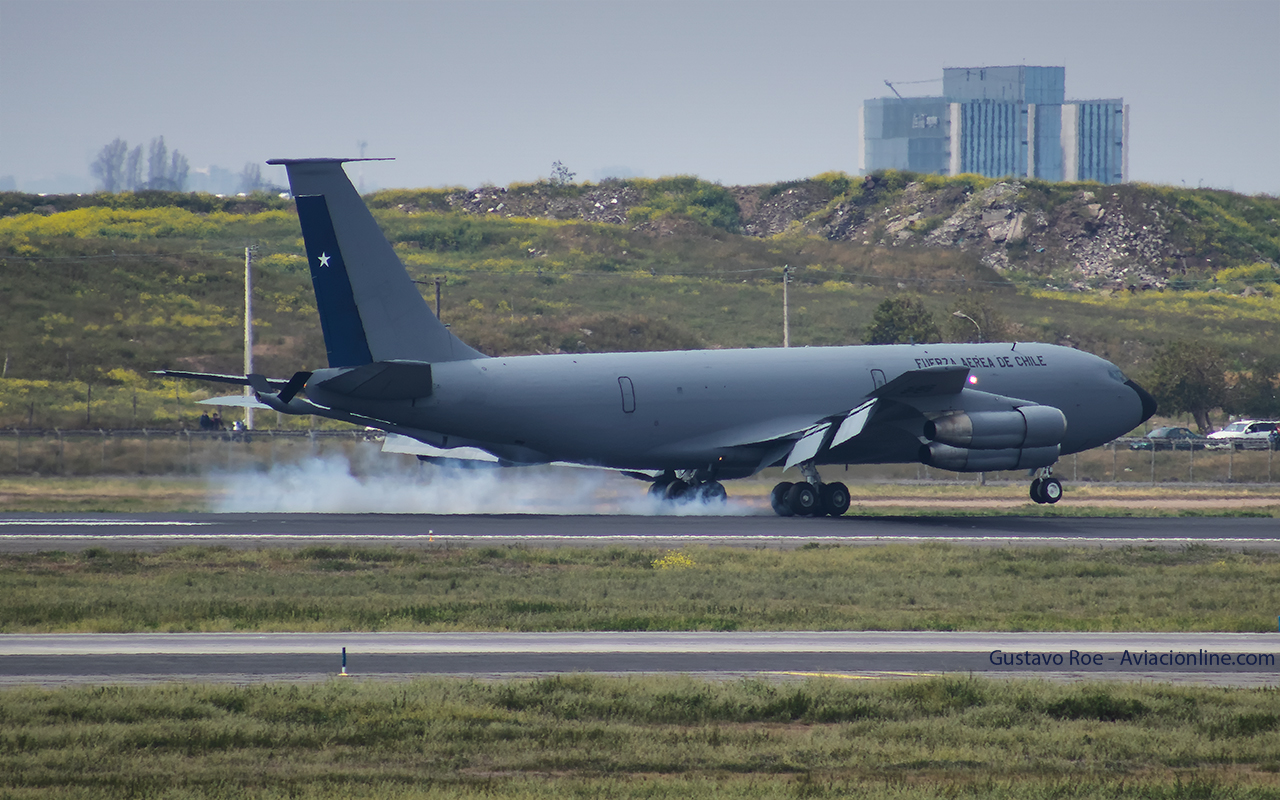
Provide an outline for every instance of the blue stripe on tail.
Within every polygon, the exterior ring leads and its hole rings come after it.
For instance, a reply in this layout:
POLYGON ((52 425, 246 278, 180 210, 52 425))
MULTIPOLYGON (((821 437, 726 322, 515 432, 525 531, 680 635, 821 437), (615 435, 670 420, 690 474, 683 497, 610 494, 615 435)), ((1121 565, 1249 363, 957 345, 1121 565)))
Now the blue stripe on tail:
POLYGON ((297 196, 296 202, 330 367, 350 367, 371 363, 372 359, 362 320, 359 313, 325 198, 321 195, 297 196))

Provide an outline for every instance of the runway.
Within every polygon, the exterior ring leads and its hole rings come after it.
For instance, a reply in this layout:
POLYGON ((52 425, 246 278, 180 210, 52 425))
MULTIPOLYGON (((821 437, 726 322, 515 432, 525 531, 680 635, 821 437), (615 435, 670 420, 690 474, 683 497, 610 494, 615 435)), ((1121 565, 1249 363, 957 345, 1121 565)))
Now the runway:
POLYGON ((801 518, 766 516, 571 516, 543 515, 313 514, 257 513, 253 514, 208 514, 0 515, 0 552, 77 551, 91 546, 122 550, 153 550, 194 544, 243 548, 271 546, 290 547, 324 544, 427 546, 517 544, 533 546, 602 545, 681 546, 691 544, 791 548, 814 542, 854 545, 942 541, 977 546, 1041 545, 1182 547, 1195 544, 1232 549, 1280 550, 1280 522, 1273 518, 1188 517, 1122 518, 1111 517, 953 516, 801 518))
POLYGON ((591 632, 583 633, 411 633, 17 634, 0 637, 0 684, 106 683, 175 680, 252 682, 322 680, 340 674, 345 647, 348 676, 383 679, 435 674, 497 678, 583 671, 620 674, 682 673, 714 677, 747 675, 871 679, 963 672, 1060 680, 1087 679, 1153 680, 1231 685, 1276 685, 1280 634, 1182 633, 772 632, 740 633, 625 633, 591 632))

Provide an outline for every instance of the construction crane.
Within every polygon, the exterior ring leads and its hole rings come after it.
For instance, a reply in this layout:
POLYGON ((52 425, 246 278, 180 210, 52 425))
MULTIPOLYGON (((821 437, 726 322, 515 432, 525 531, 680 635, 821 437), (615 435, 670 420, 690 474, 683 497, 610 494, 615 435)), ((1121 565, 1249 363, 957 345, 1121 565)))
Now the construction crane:
MULTIPOLYGON (((941 82, 941 78, 911 81, 901 81, 895 82, 899 85, 930 83, 941 82)), ((889 87, 899 99, 904 99, 895 87, 894 83, 886 79, 884 81, 885 85, 889 87)))

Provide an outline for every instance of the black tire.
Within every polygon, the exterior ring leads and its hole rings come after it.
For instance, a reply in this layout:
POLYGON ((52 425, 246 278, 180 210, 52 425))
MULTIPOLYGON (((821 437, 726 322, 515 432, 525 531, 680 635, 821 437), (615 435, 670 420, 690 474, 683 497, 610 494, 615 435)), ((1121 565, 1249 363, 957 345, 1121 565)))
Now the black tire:
POLYGON ((770 500, 771 506, 777 515, 785 517, 792 516, 794 512, 790 509, 786 502, 787 495, 794 484, 787 482, 781 482, 772 489, 770 495, 770 500))
POLYGON ((823 513, 833 517, 841 516, 847 511, 851 503, 850 495, 846 485, 839 482, 824 484, 819 491, 820 506, 823 513))
POLYGON ((668 484, 668 482, 656 481, 648 488, 648 495, 659 500, 663 500, 665 490, 668 484))
POLYGON ((1042 479, 1036 478, 1030 483, 1029 494, 1031 500, 1038 504, 1043 504, 1045 501, 1041 493, 1042 479))
POLYGON ((668 483, 664 489, 663 496, 664 500, 672 502, 679 502, 687 498, 690 489, 689 484, 682 480, 677 479, 668 483))
POLYGON ((700 486, 698 492, 698 496, 701 501, 706 504, 719 503, 723 503, 727 501, 727 492, 722 484, 717 481, 709 481, 700 486))
POLYGON ((793 514, 804 516, 820 513, 819 497, 813 486, 806 482, 801 482, 792 485, 791 489, 787 492, 786 503, 791 510, 793 514))
POLYGON ((1054 478, 1050 478, 1042 482, 1040 486, 1040 494, 1043 499, 1041 502, 1049 504, 1055 504, 1060 500, 1063 494, 1063 488, 1061 482, 1054 478))

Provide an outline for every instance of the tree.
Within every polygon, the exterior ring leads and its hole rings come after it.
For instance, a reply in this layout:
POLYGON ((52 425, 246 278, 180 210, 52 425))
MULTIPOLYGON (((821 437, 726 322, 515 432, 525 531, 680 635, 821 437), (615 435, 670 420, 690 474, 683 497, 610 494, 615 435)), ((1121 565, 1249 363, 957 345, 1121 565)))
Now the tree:
POLYGON ((169 155, 163 136, 151 140, 148 150, 148 171, 147 188, 154 190, 169 189, 168 182, 169 155))
POLYGON ((142 146, 138 145, 129 152, 124 174, 124 187, 130 191, 137 191, 143 188, 142 171, 142 146))
POLYGON ((102 191, 113 193, 123 188, 124 166, 128 145, 124 140, 117 138, 110 143, 104 146, 90 167, 91 174, 99 181, 102 191))
POLYGON ((189 163, 187 158, 175 149, 171 156, 171 161, 167 177, 168 189, 179 192, 185 191, 189 172, 189 163))
POLYGON ((867 344, 888 344, 918 342, 923 343, 941 341, 941 334, 932 314, 921 300, 903 296, 886 298, 876 308, 872 323, 867 329, 866 340, 867 344))
POLYGON ((1224 410, 1243 417, 1267 419, 1280 419, 1280 356, 1264 356, 1251 365, 1249 369, 1237 372, 1234 384, 1228 388, 1224 410))
POLYGON ((1224 374, 1223 356, 1219 350, 1211 345, 1188 341, 1175 341, 1167 344, 1158 351, 1152 362, 1150 377, 1143 383, 1157 401, 1162 412, 1190 413, 1202 435, 1213 430, 1209 411, 1223 406, 1228 397, 1224 374))
POLYGON ((964 298, 955 304, 950 313, 942 320, 947 341, 958 342, 971 342, 975 341, 1000 342, 1013 340, 1016 326, 1005 316, 993 306, 987 297, 979 295, 964 298))
POLYGON ((563 186, 571 184, 576 174, 568 169, 560 160, 553 162, 553 167, 551 181, 555 186, 563 186))

